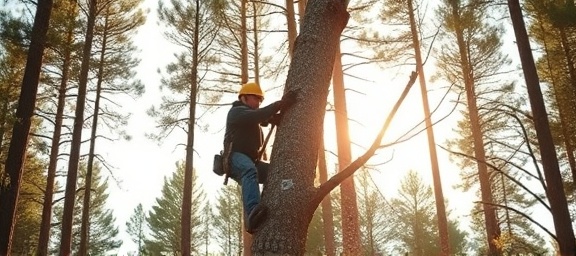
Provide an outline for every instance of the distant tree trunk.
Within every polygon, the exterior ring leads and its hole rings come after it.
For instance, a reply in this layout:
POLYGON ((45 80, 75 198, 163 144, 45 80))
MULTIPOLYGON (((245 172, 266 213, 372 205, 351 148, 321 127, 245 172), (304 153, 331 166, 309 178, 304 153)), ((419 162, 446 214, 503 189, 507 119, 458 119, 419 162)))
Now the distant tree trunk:
MULTIPOLYGON (((69 44, 65 47, 62 68, 62 74, 60 86, 58 92, 58 98, 53 135, 50 150, 50 156, 47 174, 47 182, 44 197, 42 212, 42 216, 37 253, 38 256, 48 255, 48 249, 52 216, 52 208, 55 178, 59 153, 59 149, 63 120, 64 110, 66 103, 65 99, 69 77, 71 62, 71 43, 73 39, 73 28, 69 27, 67 31, 66 40, 69 44)), ((68 8, 73 9, 69 12, 75 12, 76 4, 70 3, 68 8)))
POLYGON ((349 18, 344 1, 334 0, 313 0, 308 3, 308 8, 301 32, 296 40, 293 57, 286 82, 286 90, 300 89, 299 101, 285 113, 277 133, 271 159, 270 176, 262 194, 262 204, 269 208, 268 217, 255 236, 252 250, 255 255, 304 255, 307 229, 315 210, 326 194, 315 194, 319 190, 314 188, 315 171, 328 91, 335 54, 341 33, 349 18))
MULTIPOLYGON (((100 52, 100 58, 97 77, 96 97, 95 98, 94 109, 89 149, 84 188, 83 202, 82 207, 80 239, 80 246, 79 255, 84 256, 88 256, 90 225, 90 210, 91 206, 90 204, 92 188, 93 165, 95 156, 95 148, 100 106, 105 59, 108 36, 105 30, 102 38, 102 44, 100 52)), ((107 24, 108 20, 106 17, 105 21, 107 24)), ((106 23, 103 27, 107 27, 106 23)))
POLYGON ((299 18, 299 22, 301 28, 303 20, 303 19, 305 12, 307 1, 308 0, 298 0, 298 4, 299 18))
MULTIPOLYGON (((246 10, 247 0, 241 0, 240 5, 241 26, 240 31, 241 43, 240 48, 241 46, 241 84, 247 83, 249 78, 248 65, 248 56, 247 35, 247 31, 246 18, 247 20, 246 10)), ((252 252, 248 249, 252 244, 252 235, 246 232, 244 224, 242 228, 243 243, 244 247, 243 254, 245 256, 251 256, 252 252)), ((243 222, 249 217, 244 215, 243 222)))
POLYGON ((84 123, 84 111, 85 107, 87 86, 90 63, 93 35, 96 16, 97 0, 90 0, 89 5, 87 28, 83 50, 82 62, 81 66, 76 104, 74 124, 72 138, 70 154, 67 177, 64 204, 60 250, 60 255, 65 256, 71 255, 73 219, 74 213, 74 209, 76 194, 76 187, 78 172, 83 125, 84 123))
POLYGON ((534 118, 534 123, 542 160, 542 164, 544 171, 546 182, 546 194, 549 199, 551 210, 559 248, 561 255, 576 255, 576 242, 567 203, 557 157, 550 130, 549 123, 542 94, 539 83, 539 79, 532 54, 530 44, 523 19, 522 11, 518 0, 508 0, 508 5, 525 79, 530 101, 530 103, 534 118))
MULTIPOLYGON (((323 200, 321 205, 322 209, 323 230, 325 245, 325 251, 327 256, 335 256, 335 240, 334 229, 333 210, 331 202, 331 197, 329 193, 323 200)), ((318 167, 319 179, 320 185, 327 181, 327 168, 325 151, 323 135, 319 138, 321 139, 320 146, 318 153, 318 167)))
MULTIPOLYGON (((7 118, 9 109, 8 102, 9 101, 3 101, 0 107, 0 149, 2 149, 4 136, 6 132, 7 124, 7 118)), ((3 154, 1 152, 0 154, 0 158, 3 154)))
POLYGON ((53 4, 52 0, 38 1, 31 35, 31 39, 22 84, 16 115, 16 120, 13 125, 12 136, 5 165, 5 174, 1 177, 0 184, 0 255, 11 255, 11 249, 16 213, 16 205, 18 201, 29 135, 31 125, 31 121, 36 103, 38 85, 46 39, 53 4))
POLYGON ((240 5, 241 23, 240 35, 241 39, 241 78, 242 84, 247 82, 249 77, 248 74, 248 52, 247 39, 246 10, 247 0, 239 0, 241 1, 240 5))
MULTIPOLYGON (((197 81, 198 65, 199 33, 198 29, 194 29, 194 39, 192 53, 192 62, 190 82, 189 107, 188 128, 187 133, 186 156, 186 160, 184 174, 183 199, 182 205, 181 238, 181 250, 183 256, 191 256, 191 229, 192 201, 193 165, 194 143, 194 133, 197 92, 198 86, 197 81)), ((195 0, 196 5, 195 9, 196 13, 194 16, 195 28, 200 28, 200 0, 195 0)))
POLYGON ((296 36, 297 36, 296 25, 295 15, 294 2, 293 0, 286 0, 286 16, 287 20, 288 38, 288 46, 289 44, 288 50, 289 56, 292 57, 293 55, 294 44, 296 36))
POLYGON ((487 242, 489 246, 489 255, 500 255, 501 251, 495 243, 500 236, 500 229, 499 229, 494 206, 492 206, 493 200, 490 181, 490 175, 486 163, 486 159, 484 146, 478 113, 478 109, 476 101, 475 89, 474 81, 468 59, 468 54, 465 40, 464 39, 463 30, 460 26, 460 7, 458 1, 451 1, 453 16, 455 20, 455 31, 458 43, 462 71, 467 99, 468 109, 473 139, 474 156, 477 163, 481 194, 483 205, 485 224, 486 226, 487 242))
POLYGON ((441 181, 434 134, 431 118, 431 116, 427 94, 426 79, 424 73, 423 62, 421 54, 419 35, 416 25, 416 21, 414 14, 413 0, 407 0, 408 4, 408 12, 410 21, 410 25, 418 75, 421 91, 425 120, 428 142, 429 153, 433 180, 437 214, 437 218, 441 251, 441 255, 447 256, 450 255, 450 248, 448 230, 448 226, 441 181))
POLYGON ((259 80, 260 75, 259 58, 259 40, 258 33, 259 25, 258 20, 257 9, 256 5, 257 5, 256 1, 252 1, 253 13, 253 27, 254 49, 254 72, 255 82, 260 85, 260 78, 259 80))
MULTIPOLYGON (((351 163, 351 153, 346 100, 341 59, 340 44, 336 48, 336 53, 333 68, 332 79, 334 98, 334 104, 335 114, 338 155, 338 161, 339 171, 342 170, 351 163)), ((358 255, 362 254, 362 246, 360 240, 360 236, 357 201, 356 191, 354 183, 354 177, 350 176, 340 185, 341 193, 341 207, 343 243, 343 255, 358 255)))

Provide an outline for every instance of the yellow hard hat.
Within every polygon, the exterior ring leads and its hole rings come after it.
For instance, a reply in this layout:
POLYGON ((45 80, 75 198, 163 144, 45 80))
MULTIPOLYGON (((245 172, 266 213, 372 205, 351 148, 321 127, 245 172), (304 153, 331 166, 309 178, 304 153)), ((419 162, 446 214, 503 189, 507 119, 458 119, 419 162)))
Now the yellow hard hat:
POLYGON ((252 83, 249 83, 243 84, 239 92, 238 97, 248 94, 257 95, 263 98, 264 96, 264 95, 259 85, 256 83, 250 82, 252 83))

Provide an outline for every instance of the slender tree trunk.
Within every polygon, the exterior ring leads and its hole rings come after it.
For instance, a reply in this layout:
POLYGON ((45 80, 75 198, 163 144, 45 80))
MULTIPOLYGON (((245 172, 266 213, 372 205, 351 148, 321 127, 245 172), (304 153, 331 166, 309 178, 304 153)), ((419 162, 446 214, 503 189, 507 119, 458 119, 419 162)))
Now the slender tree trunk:
POLYGON ((16 115, 16 120, 13 126, 12 136, 5 165, 5 172, 2 176, 0 182, 0 255, 11 255, 12 236, 14 231, 15 218, 16 214, 16 205, 18 201, 27 147, 31 125, 31 121, 36 103, 37 92, 48 28, 53 4, 52 0, 38 1, 31 35, 31 39, 28 53, 16 115))
POLYGON ((413 45, 415 53, 416 63, 422 98, 428 142, 429 153, 433 180, 437 214, 437 218, 441 251, 441 255, 446 256, 450 255, 450 249, 447 219, 439 167, 435 140, 427 94, 426 82, 421 54, 419 35, 416 24, 416 20, 414 14, 413 0, 407 0, 408 4, 408 11, 412 36, 413 45))
MULTIPOLYGON (((71 61, 71 47, 73 39, 73 27, 68 27, 66 42, 70 43, 64 48, 64 57, 62 67, 62 76, 58 94, 58 101, 53 134, 50 151, 50 157, 47 175, 46 190, 45 188, 42 215, 37 253, 38 256, 48 255, 48 249, 50 234, 52 215, 52 208, 54 188, 59 151, 64 111, 66 103, 65 99, 69 77, 71 61)), ((75 13, 76 8, 76 4, 70 4, 71 13, 75 13)))
POLYGON ((252 2, 253 12, 253 27, 254 49, 254 78, 256 83, 260 85, 260 78, 259 80, 260 75, 259 62, 259 46, 258 27, 259 23, 258 22, 257 8, 256 5, 258 4, 254 1, 252 2))
POLYGON ((506 208, 504 209, 505 213, 505 219, 506 227, 508 235, 512 237, 513 233, 512 226, 512 222, 510 218, 510 212, 508 204, 508 198, 506 184, 504 175, 499 175, 500 181, 500 182, 502 189, 503 202, 506 208))
POLYGON ((192 62, 190 82, 189 106, 188 129, 187 134, 186 157, 184 180, 181 228, 181 250, 183 256, 191 256, 191 219, 192 205, 193 175, 194 135, 195 118, 197 91, 198 87, 197 83, 199 38, 199 33, 198 29, 200 25, 200 0, 196 0, 195 3, 196 4, 195 23, 194 39, 192 53, 192 62))
POLYGON ((462 71, 467 99, 468 109, 473 139, 474 150, 474 154, 477 163, 481 194, 483 204, 484 216, 486 228, 487 241, 489 248, 488 255, 500 255, 501 251, 496 243, 500 236, 500 231, 496 217, 495 207, 490 204, 493 202, 490 180, 490 175, 486 163, 485 152, 476 99, 474 80, 472 76, 472 71, 468 59, 467 47, 465 42, 460 20, 460 7, 458 1, 451 1, 453 16, 455 20, 456 32, 460 56, 460 62, 462 67, 462 71))
MULTIPOLYGON (((0 151, 2 151, 4 150, 1 150, 3 146, 3 141, 6 131, 7 124, 8 106, 8 100, 4 100, 6 101, 3 101, 1 107, 0 106, 1 111, 0 116, 0 151)), ((0 152, 0 158, 3 154, 3 152, 0 152)))
POLYGON ((305 13, 306 8, 307 0, 298 0, 298 4, 299 18, 299 22, 301 28, 303 22, 303 18, 305 13))
POLYGON ((89 5, 87 28, 83 50, 82 62, 81 66, 77 98, 76 103, 75 115, 67 177, 65 194, 61 236, 60 253, 61 256, 71 256, 73 218, 74 214, 74 208, 76 196, 76 186, 80 156, 80 152, 84 119, 84 113, 89 69, 94 28, 97 11, 97 0, 90 0, 89 5))
POLYGON ((518 0, 508 0, 508 5, 516 39, 517 44, 528 92, 534 119, 534 124, 539 145, 546 182, 546 194, 549 199, 559 248, 561 255, 576 255, 576 242, 567 203, 557 157, 550 130, 548 117, 539 83, 539 79, 532 54, 529 40, 524 22, 521 8, 518 0))
MULTIPOLYGON (((326 256, 335 256, 335 243, 333 212, 331 201, 331 197, 329 193, 323 200, 321 204, 322 210, 323 228, 323 232, 325 244, 325 248, 326 256)), ((325 151, 323 135, 319 138, 321 139, 320 146, 318 153, 318 167, 319 179, 320 185, 327 181, 327 168, 325 151)))
MULTIPOLYGON (((340 44, 336 48, 336 52, 332 76, 334 96, 334 101, 336 128, 338 155, 339 172, 351 163, 351 153, 348 120, 346 100, 343 77, 343 73, 341 59, 340 44)), ((354 177, 350 176, 340 185, 341 191, 341 210, 342 222, 343 244, 343 251, 344 255, 358 255, 362 254, 362 250, 359 225, 357 201, 356 191, 354 183, 354 177)))
POLYGON ((341 32, 346 25, 349 16, 342 0, 313 0, 308 3, 308 8, 301 32, 296 41, 294 52, 286 83, 286 90, 300 89, 299 101, 286 112, 278 129, 272 154, 268 183, 264 188, 261 204, 268 207, 268 217, 254 237, 252 250, 255 255, 304 255, 307 229, 315 210, 321 202, 315 195, 314 178, 323 123, 326 103, 334 59, 341 32))
POLYGON ((297 36, 296 25, 295 15, 294 2, 293 0, 286 0, 286 16, 287 20, 288 36, 288 43, 289 47, 288 52, 290 56, 291 59, 293 55, 294 44, 296 36, 297 36))
POLYGON ((241 23, 240 35, 241 39, 241 79, 242 83, 246 83, 248 80, 248 54, 247 39, 246 10, 247 0, 239 0, 241 1, 240 5, 241 23))
MULTIPOLYGON (((246 18, 247 20, 246 10, 247 0, 240 0, 241 30, 240 28, 241 43, 240 48, 241 46, 241 84, 247 83, 249 78, 248 67, 248 56, 247 35, 247 31, 246 18)), ((252 252, 246 248, 251 248, 252 242, 252 235, 246 232, 243 224, 242 227, 242 235, 244 248, 243 253, 244 256, 251 256, 252 252)), ((245 221, 248 216, 244 216, 242 220, 245 221)))
MULTIPOLYGON (((92 187, 92 178, 95 153, 95 149, 100 108, 100 104, 102 89, 103 76, 104 70, 105 56, 107 44, 107 35, 105 30, 104 32, 100 54, 100 58, 97 81, 96 93, 91 134, 85 181, 84 190, 84 197, 83 197, 81 230, 80 235, 80 248, 79 255, 83 256, 87 256, 89 248, 90 218, 90 212, 91 204, 90 206, 92 187)), ((106 17, 104 27, 107 27, 108 19, 106 17)))

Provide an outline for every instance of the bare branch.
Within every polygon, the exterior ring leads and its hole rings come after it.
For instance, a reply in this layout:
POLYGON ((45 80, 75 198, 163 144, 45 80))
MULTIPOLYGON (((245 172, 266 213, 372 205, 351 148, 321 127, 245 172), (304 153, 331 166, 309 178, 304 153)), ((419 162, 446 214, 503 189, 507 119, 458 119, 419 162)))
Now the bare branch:
POLYGON ((404 90, 388 116, 379 133, 370 148, 365 153, 327 181, 320 185, 312 201, 313 205, 318 205, 328 193, 329 193, 337 186, 347 178, 351 176, 357 170, 362 166, 375 154, 376 150, 380 148, 381 141, 392 120, 415 81, 418 75, 417 72, 412 71, 409 80, 404 90))

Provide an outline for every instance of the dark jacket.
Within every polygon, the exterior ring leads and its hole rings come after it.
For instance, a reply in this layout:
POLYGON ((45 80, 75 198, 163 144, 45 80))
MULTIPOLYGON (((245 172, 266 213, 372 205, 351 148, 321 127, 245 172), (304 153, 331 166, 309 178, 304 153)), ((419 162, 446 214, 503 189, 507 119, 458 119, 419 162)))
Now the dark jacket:
POLYGON ((259 151, 263 143, 263 134, 260 125, 268 121, 280 108, 280 103, 279 101, 262 108, 256 109, 252 109, 240 101, 235 101, 232 106, 227 115, 226 128, 224 140, 224 147, 226 148, 227 143, 233 142, 231 151, 242 153, 248 156, 253 160, 257 160, 259 151))

